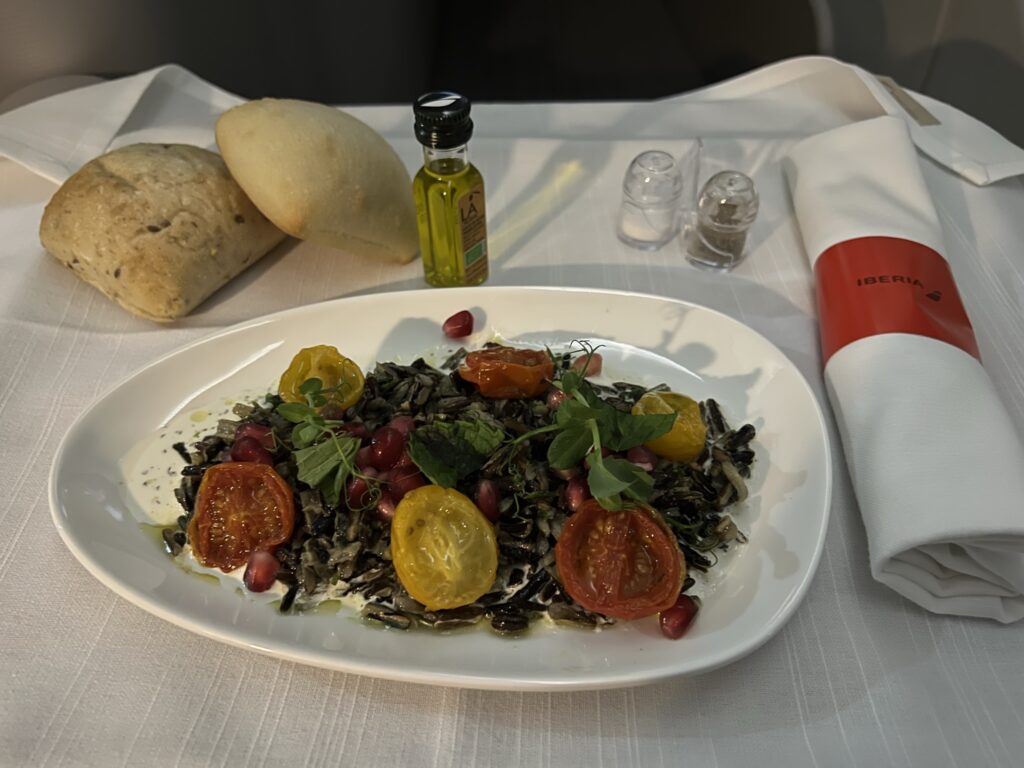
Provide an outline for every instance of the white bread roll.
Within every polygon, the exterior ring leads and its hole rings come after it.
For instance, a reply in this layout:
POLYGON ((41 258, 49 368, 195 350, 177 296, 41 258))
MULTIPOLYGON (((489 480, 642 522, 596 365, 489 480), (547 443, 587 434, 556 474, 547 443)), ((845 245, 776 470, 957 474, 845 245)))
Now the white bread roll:
POLYGON ((413 259, 419 248, 411 180, 402 161, 384 138, 353 116, 321 104, 292 100, 264 99, 243 104, 222 114, 216 125, 216 140, 229 170, 256 205, 276 225, 293 236, 360 255, 405 263, 413 259))
POLYGON ((203 300, 265 254, 286 236, 260 213, 229 174, 220 156, 199 147, 169 144, 137 144, 118 149, 92 160, 63 183, 46 207, 40 225, 40 241, 48 251, 82 278, 133 314, 165 323, 188 314, 203 300))

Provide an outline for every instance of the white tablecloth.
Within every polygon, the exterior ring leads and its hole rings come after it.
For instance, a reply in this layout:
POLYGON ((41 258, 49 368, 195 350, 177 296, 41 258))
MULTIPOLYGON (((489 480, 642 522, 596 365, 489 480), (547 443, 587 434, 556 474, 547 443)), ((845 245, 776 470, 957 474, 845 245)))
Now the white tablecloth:
MULTIPOLYGON (((836 453, 832 520, 820 568, 805 602, 782 632, 754 654, 720 671, 633 689, 578 693, 494 693, 399 684, 310 668, 221 645, 166 623, 119 598, 86 573, 63 545, 51 521, 46 494, 48 466, 67 425, 109 386, 158 356, 220 327, 264 313, 342 295, 423 287, 419 261, 402 268, 354 261, 308 244, 287 243, 175 327, 159 327, 131 317, 44 254, 37 240, 38 217, 54 186, 6 160, 0 165, 0 526, 0 765, 582 765, 937 766, 1020 765, 1024 747, 1024 626, 931 615, 871 580, 865 538, 841 454, 836 453)), ((824 403, 811 279, 778 160, 799 136, 841 124, 852 116, 835 105, 816 104, 783 86, 773 91, 717 104, 478 106, 471 154, 486 179, 493 285, 555 285, 621 288, 695 301, 728 313, 763 333, 791 357, 824 403), (730 275, 700 272, 685 262, 678 242, 652 255, 629 250, 613 236, 622 174, 630 157, 648 146, 678 151, 697 135, 705 141, 703 176, 720 167, 734 167, 753 175, 763 200, 746 261, 730 275)), ((1015 178, 979 189, 928 161, 921 161, 944 226, 952 266, 979 339, 983 359, 1019 430, 1024 431, 1024 258, 1024 185, 1015 178)), ((353 109, 391 140, 412 169, 419 163, 408 108, 353 109)))

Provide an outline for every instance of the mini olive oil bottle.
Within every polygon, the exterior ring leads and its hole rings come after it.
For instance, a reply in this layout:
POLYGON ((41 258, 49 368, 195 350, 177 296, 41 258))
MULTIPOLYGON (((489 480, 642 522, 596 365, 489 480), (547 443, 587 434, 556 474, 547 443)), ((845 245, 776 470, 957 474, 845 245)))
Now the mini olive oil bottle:
POLYGON ((421 253, 426 281, 432 286, 441 287, 478 285, 488 278, 488 257, 483 177, 468 159, 468 143, 473 131, 469 99, 452 92, 432 92, 419 97, 414 104, 415 136, 423 146, 424 164, 413 181, 421 253))

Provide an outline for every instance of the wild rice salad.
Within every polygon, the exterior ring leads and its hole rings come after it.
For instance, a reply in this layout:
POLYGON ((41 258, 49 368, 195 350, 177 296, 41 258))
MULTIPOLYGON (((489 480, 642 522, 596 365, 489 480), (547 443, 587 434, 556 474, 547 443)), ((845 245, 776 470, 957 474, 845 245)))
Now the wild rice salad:
POLYGON ((693 620, 700 602, 687 594, 694 582, 686 570, 706 571, 716 566, 719 552, 744 539, 726 510, 746 497, 753 457, 751 424, 731 429, 714 399, 697 403, 662 386, 649 389, 631 383, 595 384, 601 356, 584 341, 562 351, 522 350, 492 344, 473 352, 460 350, 436 369, 420 358, 408 365, 382 361, 367 376, 331 346, 302 349, 282 377, 280 390, 257 402, 235 405, 234 416, 194 444, 173 446, 187 461, 176 495, 185 511, 163 537, 172 556, 189 547, 200 564, 228 571, 245 566, 245 587, 260 592, 279 582, 287 587, 279 611, 301 611, 329 598, 360 597, 364 617, 404 631, 418 625, 441 630, 485 622, 498 634, 520 633, 541 616, 589 628, 656 614, 667 637, 679 637, 693 620))

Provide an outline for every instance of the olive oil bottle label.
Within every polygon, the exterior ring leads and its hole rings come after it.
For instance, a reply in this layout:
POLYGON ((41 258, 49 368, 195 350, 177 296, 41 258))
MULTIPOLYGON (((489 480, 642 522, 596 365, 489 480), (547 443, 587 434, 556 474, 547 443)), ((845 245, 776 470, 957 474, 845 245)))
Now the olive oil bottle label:
POLYGON ((488 271, 486 224, 483 186, 478 184, 459 198, 458 203, 464 266, 465 283, 469 283, 486 278, 488 271))

